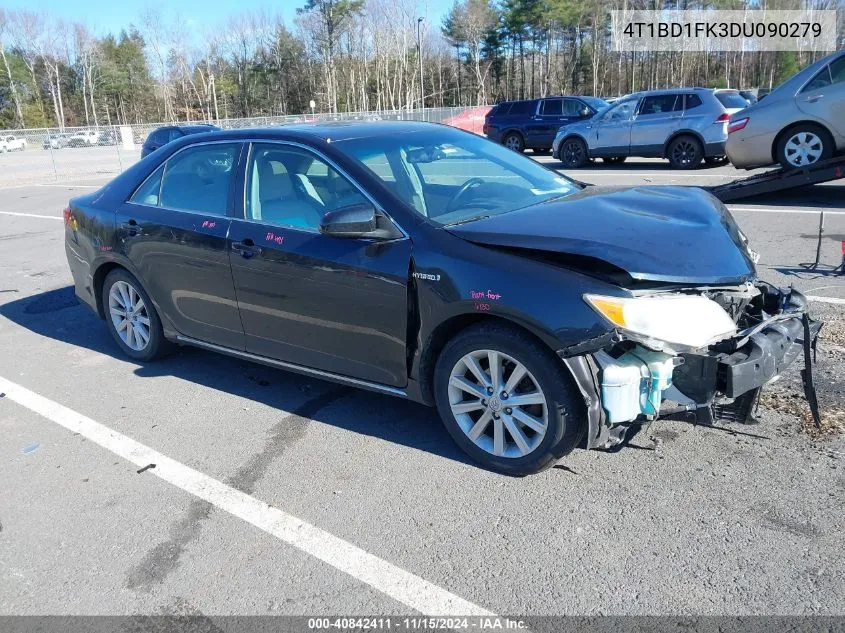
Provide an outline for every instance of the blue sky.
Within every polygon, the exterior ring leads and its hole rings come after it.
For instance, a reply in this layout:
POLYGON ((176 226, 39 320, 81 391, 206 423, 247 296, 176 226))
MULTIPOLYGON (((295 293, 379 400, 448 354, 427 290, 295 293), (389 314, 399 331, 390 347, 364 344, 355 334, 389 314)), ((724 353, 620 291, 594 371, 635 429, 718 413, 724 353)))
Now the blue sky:
MULTIPOLYGON (((157 7, 166 15, 175 12, 181 15, 188 24, 200 30, 207 25, 219 24, 230 14, 260 9, 270 12, 280 12, 288 24, 292 26, 297 8, 305 5, 305 0, 240 0, 236 2, 217 0, 173 0, 167 3, 148 0, 67 0, 61 2, 55 0, 1 0, 5 9, 26 9, 40 11, 66 19, 85 22, 98 36, 110 32, 116 33, 133 23, 138 24, 142 13, 148 7, 157 7)), ((427 5, 433 22, 439 27, 442 17, 455 0, 418 0, 420 11, 427 5)))

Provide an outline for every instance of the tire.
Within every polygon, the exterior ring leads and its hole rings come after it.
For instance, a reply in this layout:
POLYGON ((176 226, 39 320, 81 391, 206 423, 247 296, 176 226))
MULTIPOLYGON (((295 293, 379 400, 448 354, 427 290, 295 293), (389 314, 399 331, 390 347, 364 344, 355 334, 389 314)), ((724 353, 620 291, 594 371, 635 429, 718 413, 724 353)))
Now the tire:
POLYGON ((509 133, 503 138, 502 143, 507 148, 520 153, 524 151, 525 147, 523 138, 519 133, 515 132, 509 133))
POLYGON ((667 157, 673 169, 686 170, 694 169, 699 166, 703 158, 703 148, 701 142, 693 136, 683 135, 673 139, 667 149, 667 157))
POLYGON ((724 165, 728 163, 728 158, 725 156, 711 156, 709 157, 705 157, 704 161, 706 165, 712 167, 724 165))
POLYGON ((150 361, 161 357, 172 349, 172 344, 165 339, 160 319, 150 298, 136 278, 124 269, 115 269, 108 274, 103 284, 102 295, 103 307, 107 328, 125 355, 137 361, 150 361), (119 299, 128 296, 133 299, 138 298, 144 303, 137 316, 142 317, 135 322, 137 329, 129 327, 121 328, 122 332, 132 332, 126 341, 118 329, 116 321, 120 320, 120 313, 127 302, 119 299), (143 330, 143 317, 146 317, 147 341, 141 346, 143 336, 139 338, 135 332, 143 330), (112 307, 117 308, 117 313, 113 313, 112 307), (112 298, 113 287, 116 295, 112 298), (121 289, 127 292, 122 294, 121 289))
POLYGON ((435 399, 438 411, 449 433, 460 448, 476 462, 490 470, 512 476, 526 476, 549 468, 576 446, 582 437, 584 428, 583 402, 560 360, 548 349, 518 329, 496 324, 478 324, 460 333, 445 346, 436 364, 434 378, 435 399), (502 368, 503 381, 492 394, 485 389, 464 360, 476 354, 475 366, 489 382, 489 353, 495 353, 502 368), (524 376, 515 386, 507 384, 519 365, 526 370, 524 376), (461 380, 467 385, 475 381, 476 391, 469 392, 454 385, 461 380), (509 407, 520 396, 532 401, 509 407), (461 404, 472 409, 456 412, 452 407, 461 404), (522 447, 511 430, 512 426, 520 432, 522 447), (511 388, 513 392, 507 395, 497 389, 511 388), (475 430, 480 430, 474 440, 468 434, 475 430), (497 427, 501 440, 497 446, 497 427), (479 396, 487 392, 489 400, 479 396))
POLYGON ((602 159, 604 163, 613 164, 620 164, 625 162, 627 158, 626 156, 613 156, 611 157, 605 157, 602 159))
POLYGON ((787 169, 799 168, 831 157, 834 152, 834 142, 829 132, 820 126, 807 123, 796 125, 782 133, 778 141, 776 149, 776 156, 777 162, 787 169))
POLYGON ((563 141, 559 150, 559 157, 564 166, 570 168, 578 168, 584 166, 589 160, 586 144, 580 138, 574 137, 563 141))

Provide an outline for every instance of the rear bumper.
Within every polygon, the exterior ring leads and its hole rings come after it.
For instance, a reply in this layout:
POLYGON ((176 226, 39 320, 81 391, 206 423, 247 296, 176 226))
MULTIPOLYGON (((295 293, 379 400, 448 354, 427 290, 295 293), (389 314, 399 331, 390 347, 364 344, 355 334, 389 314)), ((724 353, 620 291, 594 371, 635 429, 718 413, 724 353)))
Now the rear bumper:
POLYGON ((704 157, 718 157, 726 155, 726 142, 724 141, 707 142, 704 147, 704 157))

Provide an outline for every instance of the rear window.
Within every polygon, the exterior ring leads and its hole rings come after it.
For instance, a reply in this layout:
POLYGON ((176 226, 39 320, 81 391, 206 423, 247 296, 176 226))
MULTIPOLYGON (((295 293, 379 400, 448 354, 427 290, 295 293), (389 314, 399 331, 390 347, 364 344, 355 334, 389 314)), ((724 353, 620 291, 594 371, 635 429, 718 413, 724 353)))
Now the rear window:
POLYGON ((513 103, 510 102, 506 102, 495 106, 488 116, 507 116, 513 103))
POLYGON ((526 115, 533 114, 535 106, 535 101, 519 101, 518 102, 514 102, 511 106, 509 113, 510 116, 522 115, 526 115))
POLYGON ((748 107, 748 103, 744 97, 737 92, 718 92, 714 94, 718 100, 725 108, 730 109, 738 108, 743 109, 748 107))
POLYGON ((702 100, 698 95, 694 94, 685 95, 686 100, 685 109, 688 110, 698 107, 702 105, 702 100))

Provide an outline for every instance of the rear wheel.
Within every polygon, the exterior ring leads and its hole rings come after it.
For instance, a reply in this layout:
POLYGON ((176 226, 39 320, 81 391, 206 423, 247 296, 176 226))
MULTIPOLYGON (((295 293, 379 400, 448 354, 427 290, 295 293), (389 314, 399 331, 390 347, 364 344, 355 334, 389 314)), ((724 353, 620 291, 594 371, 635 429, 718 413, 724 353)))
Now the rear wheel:
POLYGON ((446 345, 436 365, 434 383, 437 408, 450 435, 469 456, 486 468, 508 475, 523 476, 545 470, 576 446, 582 434, 581 401, 562 363, 547 349, 519 330, 500 325, 480 324, 464 331, 446 345))
POLYGON ((831 157, 833 153, 833 141, 830 135, 825 129, 813 124, 799 124, 789 130, 781 136, 776 149, 777 160, 782 166, 790 169, 806 166, 831 157))
POLYGON ((107 275, 103 285, 102 300, 108 329, 124 354, 136 360, 147 361, 160 357, 170 350, 171 344, 165 339, 160 319, 151 300, 135 277, 123 269, 115 269, 107 275))
POLYGON ((561 161, 566 167, 573 168, 583 167, 588 161, 587 147, 583 140, 579 138, 571 138, 564 141, 559 152, 561 161))
POLYGON ((524 152, 524 142, 521 135, 517 133, 513 132, 505 136, 503 140, 503 145, 509 149, 518 152, 524 152))
POLYGON ((701 163, 703 156, 703 149, 701 143, 695 138, 691 136, 680 136, 672 141, 668 148, 667 155, 670 163, 673 168, 687 170, 696 168, 701 163))

